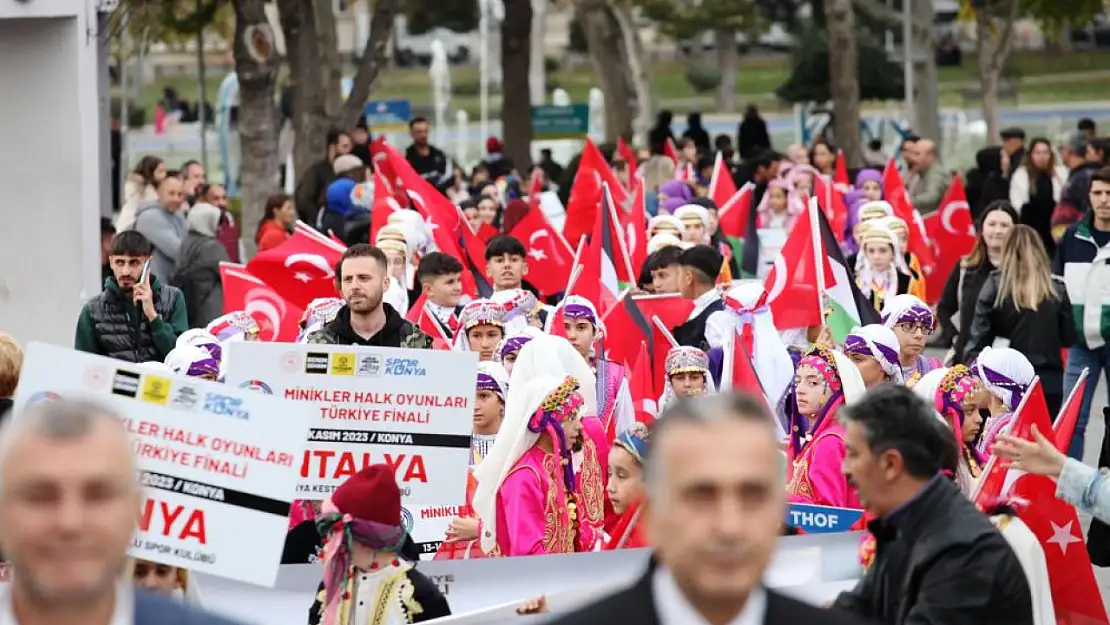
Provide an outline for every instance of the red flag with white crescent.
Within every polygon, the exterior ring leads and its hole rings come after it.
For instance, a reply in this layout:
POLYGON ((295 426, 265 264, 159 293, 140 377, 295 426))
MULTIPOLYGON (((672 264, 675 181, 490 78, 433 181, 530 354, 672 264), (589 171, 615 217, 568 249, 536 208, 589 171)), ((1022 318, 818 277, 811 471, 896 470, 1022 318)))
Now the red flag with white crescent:
POLYGON ((231 263, 220 263, 219 269, 223 287, 224 303, 224 313, 242 310, 252 316, 260 326, 260 338, 265 341, 278 342, 294 342, 299 334, 299 323, 304 312, 302 308, 289 302, 263 281, 249 272, 245 266, 231 263))

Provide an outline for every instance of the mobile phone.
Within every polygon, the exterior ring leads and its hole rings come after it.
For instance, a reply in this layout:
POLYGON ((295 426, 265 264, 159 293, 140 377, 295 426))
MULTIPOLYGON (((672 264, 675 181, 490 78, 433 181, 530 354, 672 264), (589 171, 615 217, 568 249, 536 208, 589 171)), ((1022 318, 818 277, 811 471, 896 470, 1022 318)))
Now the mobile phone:
POLYGON ((148 259, 144 264, 141 271, 138 281, 139 284, 144 284, 149 281, 151 265, 152 259, 148 259))

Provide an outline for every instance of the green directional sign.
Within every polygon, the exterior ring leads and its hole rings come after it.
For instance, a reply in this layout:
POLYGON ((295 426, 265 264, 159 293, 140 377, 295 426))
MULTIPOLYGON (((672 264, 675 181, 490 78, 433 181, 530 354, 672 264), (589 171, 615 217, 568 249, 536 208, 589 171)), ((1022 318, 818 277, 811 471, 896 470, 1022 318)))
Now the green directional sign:
POLYGON ((567 106, 545 105, 532 106, 531 118, 532 126, 532 140, 584 139, 587 135, 589 119, 589 108, 587 104, 574 104, 567 106))

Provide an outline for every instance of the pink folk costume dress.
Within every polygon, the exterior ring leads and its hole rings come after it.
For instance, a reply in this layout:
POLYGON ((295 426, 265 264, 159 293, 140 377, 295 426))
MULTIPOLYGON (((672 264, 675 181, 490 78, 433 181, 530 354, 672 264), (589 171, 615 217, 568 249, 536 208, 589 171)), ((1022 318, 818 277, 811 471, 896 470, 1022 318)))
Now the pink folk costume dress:
POLYGON ((959 452, 955 474, 956 483, 967 498, 972 496, 986 459, 981 455, 973 442, 965 442, 963 434, 964 406, 972 402, 977 403, 977 395, 982 389, 982 385, 978 378, 964 365, 956 365, 950 368, 942 368, 934 370, 922 377, 913 389, 916 394, 926 400, 938 413, 953 431, 959 452))
POLYGON ((849 383, 853 395, 862 389, 862 381, 856 368, 847 358, 819 346, 808 351, 798 363, 799 374, 808 368, 816 371, 823 379, 827 388, 826 398, 813 419, 798 413, 793 389, 789 395, 789 403, 791 428, 787 453, 790 474, 787 486, 787 499, 791 502, 857 509, 861 507, 858 494, 849 484, 841 469, 846 450, 843 428, 836 419, 836 412, 845 402, 845 390, 842 376, 855 376, 849 383))
MULTIPOLYGON (((628 372, 626 367, 608 359, 594 356, 590 358, 590 365, 594 372, 596 381, 597 415, 604 429, 607 441, 611 443, 619 432, 623 431, 636 422, 635 413, 629 390, 628 372)), ((563 318, 589 321, 594 327, 597 340, 604 339, 605 327, 591 302, 583 297, 572 295, 567 298, 563 305, 563 318)))
POLYGON ((595 550, 601 535, 599 525, 590 523, 583 510, 585 500, 576 478, 572 461, 571 442, 567 440, 562 424, 578 417, 584 401, 574 377, 563 378, 541 377, 528 380, 521 389, 512 388, 511 404, 493 450, 476 470, 478 485, 473 504, 482 521, 480 537, 483 550, 489 555, 510 556, 581 552, 595 550), (542 434, 548 434, 554 449, 549 453, 538 444, 542 434), (529 415, 522 412, 529 408, 533 409, 529 415))
POLYGON ((991 448, 998 435, 1008 427, 1013 418, 1013 412, 1021 403, 1036 375, 1034 367, 1022 353, 1009 347, 1001 348, 986 347, 969 367, 972 373, 977 376, 989 393, 999 399, 1005 411, 1001 414, 991 416, 983 425, 979 448, 979 452, 983 455, 989 457, 991 448))
MULTIPOLYGON (((892 297, 888 297, 881 312, 883 323, 889 328, 894 329, 896 325, 904 323, 922 323, 931 328, 936 328, 936 321, 932 310, 926 303, 916 296, 908 294, 900 294, 892 297)), ((904 383, 907 387, 911 388, 926 374, 942 366, 941 360, 921 354, 916 357, 914 364, 907 366, 902 366, 904 383)))

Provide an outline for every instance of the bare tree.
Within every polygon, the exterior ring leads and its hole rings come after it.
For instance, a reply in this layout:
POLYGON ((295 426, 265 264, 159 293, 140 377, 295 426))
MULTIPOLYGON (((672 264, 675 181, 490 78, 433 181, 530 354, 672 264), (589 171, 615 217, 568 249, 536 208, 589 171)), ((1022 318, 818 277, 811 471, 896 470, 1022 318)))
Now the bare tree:
POLYGON ((838 146, 842 149, 848 166, 857 167, 863 164, 862 152, 860 148, 860 89, 858 71, 859 66, 854 9, 851 0, 825 0, 824 4, 827 21, 830 87, 835 114, 833 119, 834 131, 838 146))
POLYGON ((239 104, 238 131, 241 147, 240 182, 242 205, 242 240, 248 251, 254 251, 253 229, 249 226, 262 220, 266 196, 278 190, 278 176, 279 170, 278 147, 279 116, 275 101, 276 78, 280 60, 274 44, 275 38, 265 13, 265 0, 233 0, 236 22, 233 53, 239 86, 239 104))
POLYGON ((656 97, 649 59, 643 45, 638 28, 633 20, 632 5, 628 0, 605 0, 622 36, 622 58, 625 62, 636 105, 632 122, 634 134, 633 140, 636 145, 645 145, 649 131, 654 122, 656 102, 656 97))
POLYGON ((997 142, 999 137, 998 110, 999 100, 998 91, 1002 70, 1012 47, 1014 36, 1014 24, 1018 14, 1019 0, 1000 0, 993 2, 974 2, 977 41, 976 45, 980 80, 980 95, 983 117, 986 122, 988 141, 997 142), (1001 22, 1001 28, 996 31, 997 22, 1001 22))
POLYGON ((632 113, 628 83, 628 74, 620 61, 622 57, 622 33, 608 6, 601 0, 576 0, 576 9, 582 23, 590 57, 604 95, 605 111, 605 138, 607 142, 615 141, 618 136, 632 139, 632 113))
MULTIPOLYGON (((528 85, 531 60, 531 40, 533 11, 530 0, 507 0, 504 4, 504 19, 501 25, 501 60, 503 85, 528 85)), ((522 171, 531 164, 532 159, 530 151, 532 130, 531 125, 531 92, 526 89, 518 89, 502 99, 501 116, 505 155, 522 171)), ((503 93, 508 91, 503 86, 503 93)))

